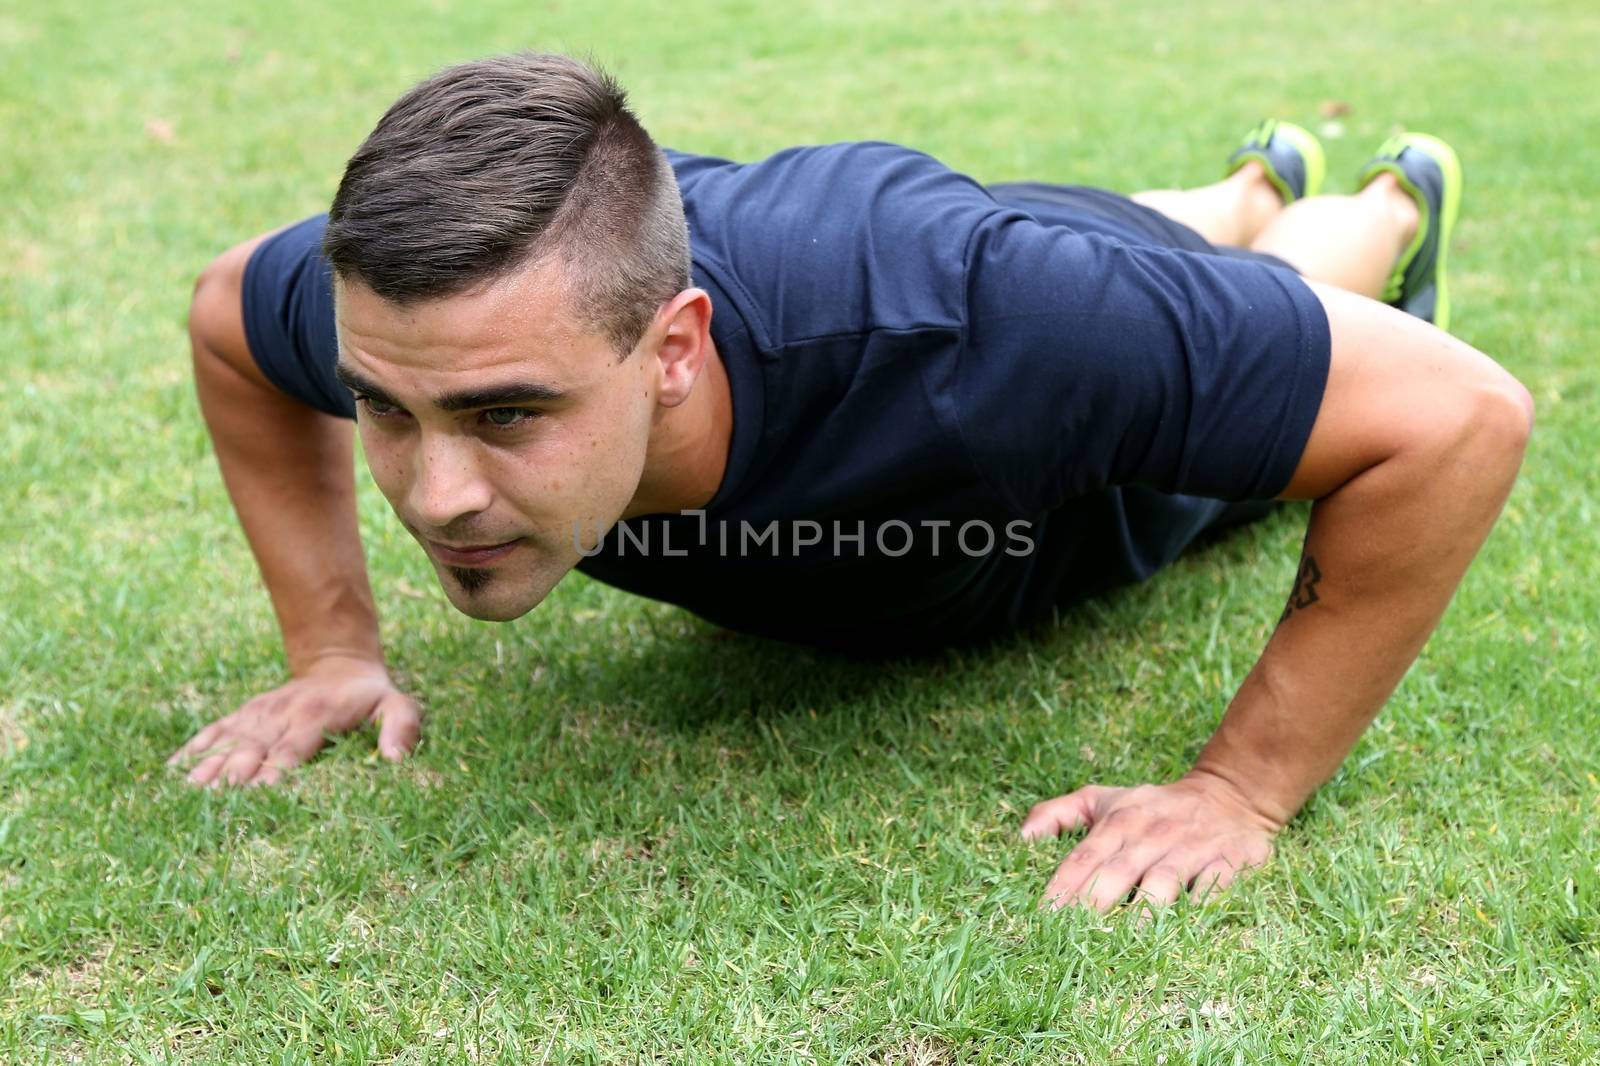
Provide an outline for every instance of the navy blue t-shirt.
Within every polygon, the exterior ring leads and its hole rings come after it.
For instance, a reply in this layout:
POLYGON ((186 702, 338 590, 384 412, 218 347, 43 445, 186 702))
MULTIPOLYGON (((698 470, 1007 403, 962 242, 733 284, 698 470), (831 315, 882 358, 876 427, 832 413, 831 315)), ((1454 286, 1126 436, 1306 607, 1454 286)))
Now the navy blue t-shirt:
MULTIPOLYGON (((1257 262, 1159 246, 1118 218, 989 189, 921 153, 881 142, 793 148, 751 165, 669 151, 689 219, 694 279, 713 299, 712 336, 731 380, 734 424, 727 474, 704 514, 642 516, 617 525, 578 569, 613 585, 684 606, 719 625, 785 639, 864 650, 925 646, 979 639, 1048 617, 1054 608, 1154 573, 1201 534, 1253 511, 1228 501, 1268 501, 1289 483, 1319 408, 1329 363, 1329 329, 1319 300, 1293 272, 1257 262)), ((332 377, 336 354, 330 278, 319 249, 325 215, 279 232, 256 250, 245 272, 244 319, 253 356, 274 385, 322 411, 352 417, 351 395, 332 377)))

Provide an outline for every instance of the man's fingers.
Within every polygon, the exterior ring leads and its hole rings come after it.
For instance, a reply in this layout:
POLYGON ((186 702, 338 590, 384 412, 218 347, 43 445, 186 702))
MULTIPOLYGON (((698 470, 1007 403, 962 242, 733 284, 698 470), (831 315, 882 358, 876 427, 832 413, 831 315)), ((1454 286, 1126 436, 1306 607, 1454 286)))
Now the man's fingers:
POLYGON ((1195 876, 1191 888, 1191 895, 1197 900, 1203 901, 1221 893, 1235 881, 1241 870, 1228 860, 1218 859, 1204 866, 1195 876))
POLYGON ((1064 861, 1046 892, 1057 908, 1077 902, 1105 913, 1124 901, 1137 888, 1139 898, 1151 904, 1169 904, 1181 894, 1193 875, 1212 856, 1196 853, 1174 842, 1170 831, 1150 833, 1151 826, 1129 828, 1126 821, 1113 817, 1102 823, 1064 861), (1077 856, 1084 851, 1091 857, 1086 860, 1077 856), (1112 833, 1118 837, 1113 845, 1112 833))
POLYGON ((1075 900, 1083 886, 1097 876, 1101 867, 1121 849, 1123 841, 1114 831, 1103 828, 1092 832, 1072 850, 1060 864, 1045 888, 1045 903, 1057 908, 1075 900))
POLYGON ((1021 828, 1023 840, 1032 840, 1063 835, 1092 824, 1095 805, 1106 790, 1104 786, 1089 785, 1065 795, 1035 805, 1028 813, 1021 828))
POLYGON ((415 748, 421 733, 421 711, 415 701, 398 692, 392 692, 380 700, 371 717, 380 723, 378 742, 378 751, 383 758, 395 761, 403 759, 415 748))
POLYGON ((300 724, 288 730, 267 750, 266 760, 286 770, 309 760, 328 742, 323 730, 315 724, 300 724))
POLYGON ((243 743, 227 756, 215 779, 217 783, 236 785, 244 784, 251 780, 259 768, 267 751, 262 745, 254 743, 243 743))
POLYGON ((224 719, 220 719, 204 727, 171 755, 166 762, 168 766, 174 765, 203 752, 212 746, 222 730, 224 719))
POLYGON ((286 767, 274 763, 269 755, 267 759, 263 760, 255 773, 245 784, 251 787, 268 787, 276 785, 282 781, 286 767))
POLYGON ((229 757, 229 753, 219 753, 203 757, 187 776, 187 781, 193 785, 204 786, 211 784, 220 772, 229 757))
POLYGON ((1125 901, 1138 883, 1144 871, 1138 863, 1125 855, 1104 864, 1080 890, 1075 900, 1101 913, 1106 913, 1125 901))
POLYGON ((211 749, 241 733, 249 734, 258 732, 265 713, 277 703, 277 692, 260 694, 247 701, 232 713, 207 725, 169 757, 167 765, 173 765, 188 759, 206 755, 211 749))
POLYGON ((266 751, 258 767, 244 784, 265 786, 280 783, 286 772, 308 761, 327 742, 321 730, 313 726, 299 726, 288 731, 266 751))
POLYGON ((1158 862, 1148 870, 1140 880, 1135 900, 1152 906, 1168 906, 1181 897, 1193 874, 1184 868, 1169 855, 1158 862))
POLYGON ((1162 863, 1172 846, 1170 838, 1136 836, 1129 839, 1120 850, 1103 864, 1093 877, 1080 886, 1077 900, 1103 913, 1122 903, 1145 878, 1162 863))
POLYGON ((288 731, 266 750, 252 775, 242 783, 253 786, 271 786, 281 782, 286 772, 306 762, 327 742, 321 730, 315 727, 301 726, 288 731))
POLYGON ((1137 887, 1137 902, 1146 908, 1172 904, 1188 888, 1198 899, 1226 888, 1245 870, 1268 860, 1272 851, 1272 831, 1227 795, 1219 795, 1186 779, 1169 785, 1132 788, 1088 787, 1036 806, 1025 819, 1024 830, 1031 835, 1066 831, 1088 823, 1090 830, 1065 858, 1046 887, 1046 902, 1058 908, 1077 903, 1104 912, 1122 904, 1137 887))

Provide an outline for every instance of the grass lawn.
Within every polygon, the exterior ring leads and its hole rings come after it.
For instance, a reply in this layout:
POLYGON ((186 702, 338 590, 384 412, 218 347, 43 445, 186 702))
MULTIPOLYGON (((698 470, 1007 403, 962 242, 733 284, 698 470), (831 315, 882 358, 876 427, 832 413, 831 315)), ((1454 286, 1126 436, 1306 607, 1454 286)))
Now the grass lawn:
POLYGON ((1368 1062, 1582 1063, 1600 1060, 1600 722, 1596 686, 1600 286, 1600 9, 1585 1, 1302 5, 897 0, 878 3, 430 3, 0 4, 0 947, 0 1060, 19 1062, 1368 1062), (1166 780, 1187 766, 1264 642, 1292 577, 1304 512, 1293 509, 1038 633, 989 650, 870 665, 718 634, 692 616, 571 576, 539 611, 508 627, 457 616, 363 471, 363 522, 392 661, 431 715, 422 749, 398 768, 376 762, 369 735, 347 738, 277 791, 199 793, 162 763, 196 728, 284 678, 273 615, 228 505, 191 391, 184 323, 191 278, 223 246, 324 208, 348 155, 394 95, 445 63, 525 46, 587 52, 613 67, 664 144, 744 159, 796 143, 872 137, 914 144, 987 181, 1032 177, 1131 189, 1211 181, 1235 138, 1262 114, 1325 128, 1335 192, 1397 122, 1444 135, 1460 149, 1470 185, 1452 259, 1457 333, 1518 373, 1541 407, 1524 478, 1433 642, 1342 771, 1286 830, 1273 864, 1217 904, 1175 909, 1150 923, 1033 907, 1066 842, 1019 843, 1021 812, 1080 783, 1166 780))

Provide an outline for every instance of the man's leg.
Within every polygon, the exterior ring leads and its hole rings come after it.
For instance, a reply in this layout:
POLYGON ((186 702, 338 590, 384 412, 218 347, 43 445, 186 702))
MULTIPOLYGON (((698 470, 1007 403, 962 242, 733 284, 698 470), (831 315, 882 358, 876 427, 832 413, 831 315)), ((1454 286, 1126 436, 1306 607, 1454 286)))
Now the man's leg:
POLYGON ((1415 201, 1401 188, 1393 174, 1379 174, 1358 194, 1346 196, 1313 196, 1285 206, 1259 163, 1252 161, 1224 181, 1191 190, 1155 190, 1133 194, 1132 199, 1192 228, 1212 244, 1239 246, 1275 255, 1294 266, 1303 276, 1375 298, 1380 297, 1398 259, 1416 232, 1419 212, 1415 201))
POLYGON ((1272 254, 1288 262, 1307 278, 1324 282, 1376 299, 1380 298, 1399 258, 1414 237, 1420 218, 1417 204, 1391 173, 1378 174, 1359 194, 1347 196, 1319 196, 1301 200, 1283 209, 1248 245, 1252 250, 1272 254))
POLYGON ((1251 161, 1225 180, 1210 185, 1184 190, 1171 189, 1143 191, 1129 197, 1192 229, 1212 244, 1249 247, 1256 238, 1285 208, 1279 193, 1268 181, 1262 163, 1251 161))

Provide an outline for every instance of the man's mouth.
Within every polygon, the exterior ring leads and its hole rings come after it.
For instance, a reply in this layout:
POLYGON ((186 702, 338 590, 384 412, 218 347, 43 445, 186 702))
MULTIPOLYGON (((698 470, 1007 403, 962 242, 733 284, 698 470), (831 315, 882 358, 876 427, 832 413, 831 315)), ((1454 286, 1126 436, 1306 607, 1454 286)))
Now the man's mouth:
POLYGON ((447 545, 441 542, 430 540, 425 541, 428 549, 433 556, 445 565, 470 568, 487 566, 502 559, 523 542, 518 538, 507 542, 485 545, 447 545))

